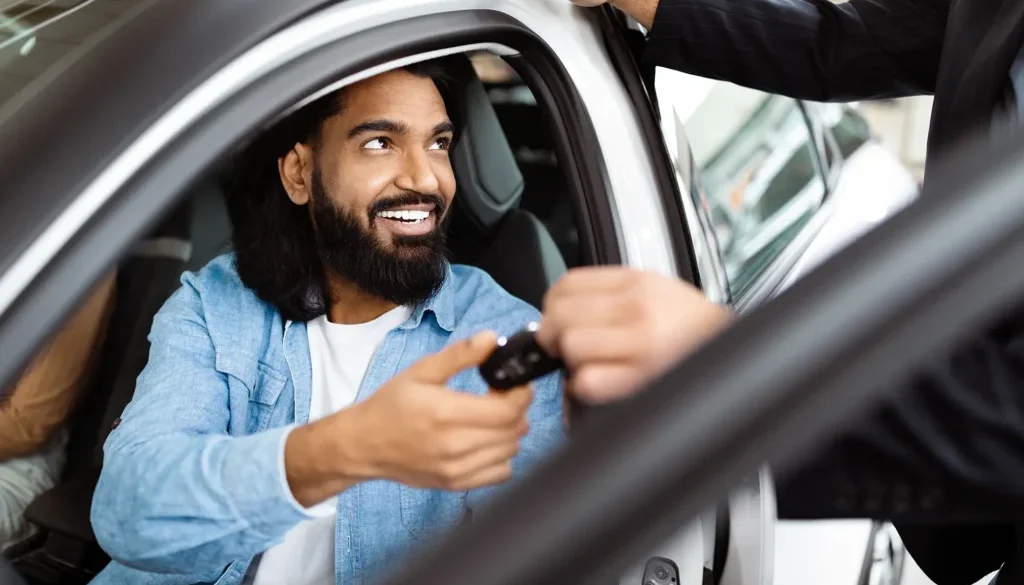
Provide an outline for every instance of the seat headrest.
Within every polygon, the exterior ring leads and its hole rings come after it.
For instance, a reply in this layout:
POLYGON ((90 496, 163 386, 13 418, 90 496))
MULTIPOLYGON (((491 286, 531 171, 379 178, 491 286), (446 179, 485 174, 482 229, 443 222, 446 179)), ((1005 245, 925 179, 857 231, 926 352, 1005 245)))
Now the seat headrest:
POLYGON ((492 228, 504 217, 507 212, 517 206, 524 190, 524 178, 517 164, 515 157, 484 87, 476 75, 468 58, 453 59, 453 66, 466 69, 457 75, 465 83, 460 98, 464 124, 463 132, 452 152, 452 163, 458 182, 457 203, 478 226, 485 230, 492 228))

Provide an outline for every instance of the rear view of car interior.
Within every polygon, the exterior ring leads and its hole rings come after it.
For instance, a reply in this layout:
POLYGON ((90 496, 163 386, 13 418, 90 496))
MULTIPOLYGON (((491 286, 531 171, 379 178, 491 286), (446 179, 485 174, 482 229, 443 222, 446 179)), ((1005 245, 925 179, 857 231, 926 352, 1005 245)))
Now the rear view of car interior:
MULTIPOLYGON (((580 248, 577 227, 578 208, 564 170, 558 164, 552 125, 540 122, 549 114, 508 62, 488 53, 475 53, 459 59, 468 80, 463 89, 467 111, 465 133, 451 154, 458 185, 448 239, 452 261, 477 266, 489 272, 506 290, 539 308, 548 287, 570 267, 590 262, 591 252, 580 248)), ((181 204, 118 265, 117 300, 95 382, 76 410, 72 421, 66 465, 59 485, 35 500, 25 515, 33 527, 32 536, 10 545, 2 552, 31 584, 86 584, 109 560, 96 544, 89 522, 91 496, 102 464, 104 440, 133 396, 136 378, 148 360, 148 335, 153 317, 170 294, 178 288, 181 272, 197 270, 215 257, 231 250, 231 231, 224 200, 226 164, 214 160, 213 171, 193 187, 181 204)))

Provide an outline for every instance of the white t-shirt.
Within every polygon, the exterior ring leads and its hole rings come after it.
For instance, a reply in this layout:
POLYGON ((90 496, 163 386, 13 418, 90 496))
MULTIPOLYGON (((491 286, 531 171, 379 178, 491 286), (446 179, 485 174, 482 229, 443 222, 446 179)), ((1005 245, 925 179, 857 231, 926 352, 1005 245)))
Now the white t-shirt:
MULTIPOLYGON (((312 422, 350 406, 355 402, 361 383, 376 350, 388 332, 402 324, 411 314, 411 308, 399 307, 367 323, 352 325, 340 325, 329 322, 325 316, 309 322, 307 326, 312 369, 312 387, 309 422, 312 422)), ((254 585, 333 585, 335 581, 335 552, 336 498, 331 498, 307 510, 315 518, 301 523, 287 533, 283 542, 265 552, 256 573, 254 585)))

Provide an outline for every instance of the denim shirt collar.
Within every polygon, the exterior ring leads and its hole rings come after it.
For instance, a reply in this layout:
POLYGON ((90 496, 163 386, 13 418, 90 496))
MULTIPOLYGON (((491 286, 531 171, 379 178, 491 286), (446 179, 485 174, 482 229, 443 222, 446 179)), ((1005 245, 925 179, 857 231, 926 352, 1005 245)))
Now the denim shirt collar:
POLYGON ((450 333, 455 329, 455 289, 454 276, 450 264, 446 263, 444 281, 440 289, 433 296, 416 307, 408 320, 398 328, 405 330, 410 330, 419 327, 426 313, 432 312, 437 323, 441 328, 450 333))
MULTIPOLYGON (((308 334, 306 323, 287 320, 284 325, 284 355, 294 386, 295 421, 301 423, 308 422, 310 397, 312 389, 311 370, 312 366, 308 345, 308 334)), ((410 331, 418 328, 427 312, 432 312, 438 325, 448 333, 454 332, 456 321, 456 308, 455 297, 457 293, 457 287, 451 265, 446 263, 444 282, 438 292, 415 308, 410 317, 397 330, 410 331)))
MULTIPOLYGON (((446 262, 444 280, 440 289, 435 294, 425 301, 416 306, 408 320, 398 327, 402 330, 411 330, 419 327, 426 313, 433 313, 436 321, 440 327, 449 333, 453 332, 456 324, 455 307, 456 286, 453 272, 450 263, 446 262)), ((285 322, 285 334, 294 325, 294 321, 289 320, 285 322)))

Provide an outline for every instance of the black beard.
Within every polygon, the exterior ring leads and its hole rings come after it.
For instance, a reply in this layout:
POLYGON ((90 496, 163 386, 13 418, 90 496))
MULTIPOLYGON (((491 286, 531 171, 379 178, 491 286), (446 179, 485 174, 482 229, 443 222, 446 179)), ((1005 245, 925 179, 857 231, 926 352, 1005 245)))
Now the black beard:
POLYGON ((312 176, 311 202, 315 241, 318 255, 326 270, 352 283, 366 293, 402 306, 415 306, 434 296, 443 285, 447 271, 446 248, 446 231, 447 219, 445 199, 436 194, 407 193, 375 203, 369 211, 369 225, 372 226, 377 212, 399 205, 419 203, 434 203, 436 217, 442 218, 431 233, 421 236, 393 236, 391 250, 373 233, 372 228, 364 228, 356 214, 338 207, 327 195, 318 168, 312 176))

